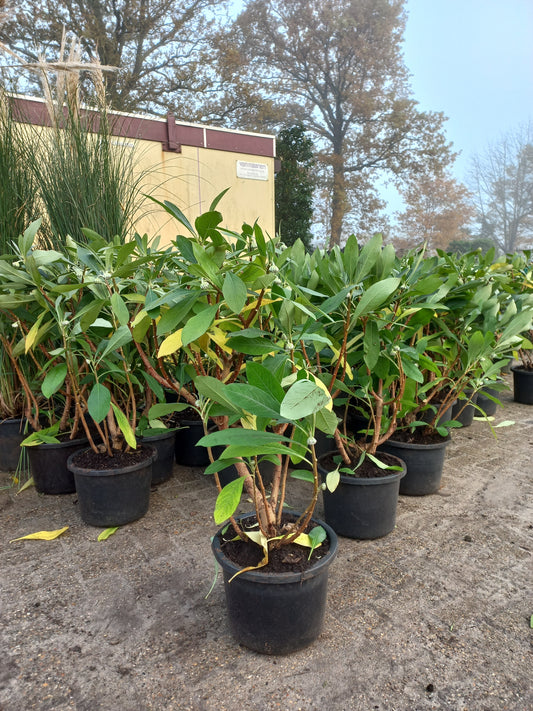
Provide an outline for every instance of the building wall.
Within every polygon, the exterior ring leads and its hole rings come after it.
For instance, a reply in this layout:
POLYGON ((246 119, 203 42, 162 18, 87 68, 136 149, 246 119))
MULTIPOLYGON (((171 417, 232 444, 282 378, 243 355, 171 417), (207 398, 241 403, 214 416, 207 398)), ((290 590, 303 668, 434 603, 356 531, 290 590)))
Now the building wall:
MULTIPOLYGON (((162 202, 166 200, 178 205, 192 224, 199 214, 208 210, 213 199, 225 189, 230 188, 217 206, 223 217, 223 226, 232 230, 239 230, 244 222, 252 224, 257 220, 267 234, 274 235, 275 215, 274 185, 275 175, 275 140, 274 136, 235 131, 200 125, 175 122, 172 115, 163 118, 124 114, 110 114, 116 140, 131 145, 137 170, 142 173, 143 191, 162 202)), ((150 237, 161 236, 161 244, 169 244, 179 231, 178 223, 154 202, 148 201, 140 208, 136 231, 150 237)), ((16 115, 25 123, 46 127, 50 124, 44 101, 27 97, 15 97, 16 115)))

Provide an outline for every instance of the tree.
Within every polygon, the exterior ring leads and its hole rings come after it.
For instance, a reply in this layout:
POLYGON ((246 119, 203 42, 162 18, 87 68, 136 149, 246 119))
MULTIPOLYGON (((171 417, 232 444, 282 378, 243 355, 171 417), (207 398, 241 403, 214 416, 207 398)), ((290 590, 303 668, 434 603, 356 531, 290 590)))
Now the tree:
POLYGON ((345 216, 351 211, 359 196, 366 196, 379 177, 387 173, 400 181, 406 176, 441 169, 453 158, 442 132, 443 114, 420 112, 410 94, 407 71, 400 53, 405 21, 403 10, 404 0, 314 0, 251 0, 226 36, 243 58, 242 67, 262 88, 264 96, 283 105, 287 113, 299 119, 316 137, 320 152, 317 156, 327 168, 331 178, 330 244, 340 244, 345 216))
POLYGON ((513 132, 503 136, 499 143, 488 147, 484 154, 473 159, 471 173, 472 192, 474 193, 482 235, 491 235, 502 251, 509 253, 533 245, 533 127, 530 123, 513 132))
POLYGON ((23 0, 12 7, 0 29, 0 42, 29 62, 38 62, 41 51, 45 59, 55 59, 58 55, 63 26, 81 39, 84 60, 93 61, 98 57, 102 64, 119 67, 119 72, 108 76, 106 91, 111 107, 116 110, 129 111, 172 109, 182 118, 190 119, 194 112, 197 96, 210 86, 209 67, 209 37, 212 32, 215 13, 223 10, 227 4, 225 0, 78 0, 23 0))
POLYGON ((298 238, 308 247, 312 238, 311 227, 313 212, 313 195, 315 182, 312 172, 315 163, 312 142, 305 134, 305 130, 301 124, 281 131, 277 139, 277 154, 281 161, 281 171, 276 175, 275 190, 276 218, 275 218, 276 232, 280 232, 284 243, 291 246, 298 238))
POLYGON ((475 212, 471 196, 465 187, 449 176, 444 174, 439 176, 423 176, 414 181, 410 181, 406 188, 400 191, 406 205, 405 210, 397 214, 402 246, 417 247, 424 243, 433 249, 447 249, 449 244, 454 240, 464 239, 465 229, 472 220, 475 212))

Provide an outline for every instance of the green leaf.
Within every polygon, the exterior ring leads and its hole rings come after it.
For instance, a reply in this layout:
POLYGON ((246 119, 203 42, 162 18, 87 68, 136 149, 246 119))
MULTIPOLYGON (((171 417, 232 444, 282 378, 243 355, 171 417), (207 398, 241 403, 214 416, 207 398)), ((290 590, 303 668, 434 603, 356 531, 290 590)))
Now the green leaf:
POLYGON ((207 398, 227 408, 232 413, 237 413, 238 409, 226 393, 227 386, 212 376, 198 376, 195 380, 195 384, 198 394, 202 395, 207 398))
POLYGON ((100 423, 106 416, 109 411, 111 404, 111 394, 109 390, 104 384, 96 383, 93 387, 88 398, 88 407, 89 413, 96 423, 100 423))
POLYGON ((308 536, 311 542, 311 549, 309 553, 309 558, 316 547, 320 546, 323 541, 326 540, 327 536, 326 530, 321 526, 317 525, 309 532, 308 536))
POLYGON ((214 303, 213 305, 207 306, 201 311, 187 321, 182 331, 182 345, 185 346, 199 338, 206 333, 214 321, 219 305, 214 303))
POLYGON ((265 355, 280 350, 280 347, 269 341, 269 339, 264 337, 248 338, 240 335, 227 339, 226 345, 237 352, 249 355, 265 355))
POLYGON ((67 374, 67 365, 63 363, 50 369, 47 373, 42 384, 41 389, 43 396, 47 399, 57 392, 64 382, 67 374))
POLYGON ((321 388, 313 382, 308 380, 299 380, 290 387, 281 404, 280 413, 282 417, 291 420, 299 420, 318 411, 328 405, 331 401, 330 394, 321 388))
POLYGON ((225 276, 222 289, 224 298, 230 309, 235 313, 239 314, 245 306, 247 298, 247 288, 245 283, 236 275, 231 272, 227 272, 225 276))
MULTIPOLYGON (((323 408, 316 413, 315 427, 320 430, 320 431, 330 435, 334 434, 338 424, 339 420, 335 412, 323 408)), ((333 442, 332 440, 332 449, 334 449, 333 442)))
POLYGON ((293 470, 290 475, 292 478, 305 481, 314 484, 314 476, 312 472, 308 470, 293 470))
POLYGON ((136 450, 137 444, 135 435, 129 423, 127 418, 123 412, 113 403, 110 403, 116 418, 118 426, 124 436, 125 440, 130 447, 136 450))
POLYGON ((214 515, 215 524, 220 525, 233 515, 239 504, 241 497, 244 484, 244 477, 239 477, 226 485, 218 495, 215 506, 214 515))
POLYGON ((328 490, 332 493, 336 490, 340 482, 340 472, 338 468, 328 473, 326 477, 326 485, 328 490))
POLYGON ((397 288, 400 283, 401 279, 392 277, 372 284, 369 288, 364 291, 354 312, 353 317, 358 318, 371 312, 384 305, 397 288))
POLYGON ((226 386, 225 392, 227 397, 233 404, 251 414, 261 417, 280 419, 280 403, 271 395, 263 390, 251 385, 243 383, 234 383, 226 386))
POLYGON ((117 531, 119 527, 117 526, 113 526, 115 527, 110 527, 106 529, 100 533, 97 539, 98 541, 102 541, 106 540, 117 531))
POLYGON ((364 355, 364 360, 367 366, 371 370, 373 370, 379 358, 380 352, 380 341, 378 324, 375 321, 369 320, 366 326, 363 339, 364 355))
POLYGON ((246 376, 249 384, 269 393, 280 403, 286 394, 278 380, 271 371, 264 366, 254 361, 249 361, 246 365, 246 376))
POLYGON ((113 313, 121 326, 127 325, 129 321, 129 311, 124 301, 118 292, 111 295, 111 306, 113 313))
POLYGON ((203 446, 236 445, 245 444, 243 445, 261 446, 265 444, 275 444, 281 442, 290 442, 291 440, 287 437, 270 432, 251 430, 240 428, 227 428, 227 429, 216 431, 202 437, 197 444, 203 446))
POLYGON ((179 403, 156 403, 149 409, 148 413, 148 417, 150 420, 154 419, 158 419, 166 416, 172 413, 184 411, 186 409, 191 406, 187 403, 179 403))
POLYGON ((199 297, 199 293, 195 290, 181 297, 178 302, 162 314, 160 319, 157 324, 157 334, 160 336, 175 330, 176 326, 184 320, 199 297))
POLYGON ((278 455, 276 454, 289 455, 294 452, 282 443, 277 443, 275 444, 266 444, 258 445, 242 444, 228 445, 221 455, 219 459, 238 458, 236 457, 250 458, 261 455, 278 455))
POLYGON ((112 335, 109 340, 100 357, 103 358, 111 352, 115 351, 132 341, 132 336, 127 325, 119 326, 119 327, 112 335))

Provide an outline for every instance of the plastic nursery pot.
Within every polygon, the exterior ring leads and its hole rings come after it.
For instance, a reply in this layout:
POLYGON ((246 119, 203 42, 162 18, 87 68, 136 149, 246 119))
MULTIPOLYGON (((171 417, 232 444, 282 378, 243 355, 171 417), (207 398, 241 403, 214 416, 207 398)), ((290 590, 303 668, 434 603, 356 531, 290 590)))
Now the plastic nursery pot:
POLYGON ((49 495, 55 495, 70 494, 76 491, 74 476, 67 466, 68 459, 74 453, 87 446, 88 442, 86 438, 79 438, 55 443, 44 443, 27 448, 30 469, 37 492, 49 495))
POLYGON ((25 426, 25 418, 4 419, 0 424, 0 469, 4 471, 16 470, 21 452, 20 445, 23 439, 27 436, 24 432, 25 426))
MULTIPOLYGON (((355 539, 375 539, 385 536, 393 530, 395 525, 400 481, 406 474, 406 465, 400 458, 394 457, 397 465, 402 467, 402 471, 392 471, 385 475, 372 478, 352 476, 341 474, 340 481, 334 492, 323 490, 323 496, 325 519, 338 535, 355 539)), ((320 463, 318 469, 324 482, 327 472, 320 463)))
MULTIPOLYGON (((329 551, 311 568, 303 572, 266 573, 259 570, 245 572, 230 580, 240 568, 225 556, 221 539, 222 529, 213 537, 212 548, 216 560, 223 570, 227 609, 231 631, 237 642, 260 653, 276 655, 288 654, 306 647, 316 640, 322 628, 326 604, 329 567, 336 556, 337 548, 337 537, 332 528, 325 523, 313 519, 314 523, 321 525, 326 530, 330 546, 329 551)), ((236 517, 241 520, 251 516, 247 514, 236 517)))
POLYGON ((73 472, 74 476, 82 520, 87 524, 100 527, 119 526, 141 518, 148 511, 152 471, 152 464, 157 456, 155 448, 149 445, 143 444, 143 450, 146 450, 146 457, 138 463, 118 468, 100 469, 90 469, 75 464, 80 452, 73 453, 68 460, 68 468, 73 472))
POLYGON ((201 420, 181 420, 179 424, 180 429, 176 430, 175 435, 175 454, 176 462, 181 465, 195 467, 206 467, 209 463, 208 448, 201 446, 197 446, 197 442, 205 435, 203 424, 201 420))
MULTIPOLYGON (((493 400, 488 396, 496 397, 498 400, 500 391, 489 387, 484 387, 477 393, 477 401, 476 403, 486 416, 493 416, 497 412, 498 403, 493 400)), ((479 410, 476 414, 482 417, 482 414, 479 410)))
POLYGON ((379 451, 383 451, 398 457, 405 462, 407 469, 406 475, 400 481, 399 493, 403 495, 420 496, 436 493, 440 489, 445 455, 445 449, 451 440, 449 436, 441 442, 429 444, 407 443, 396 441, 390 439, 379 447, 379 451))
POLYGON ((524 369, 519 366, 512 366, 511 370, 513 374, 513 381, 514 401, 524 404, 533 405, 533 370, 524 369))
POLYGON ((452 409, 452 419, 460 422, 463 427, 467 427, 471 425, 476 412, 475 407, 478 395, 476 391, 473 395, 471 390, 465 392, 466 399, 457 399, 452 409))
POLYGON ((157 453, 157 457, 152 466, 152 485, 157 485, 163 483, 172 477, 175 455, 175 430, 167 430, 161 433, 138 437, 139 444, 147 444, 153 446, 157 453))
MULTIPOLYGON (((262 480, 265 487, 269 486, 272 482, 273 478, 275 465, 268 460, 262 460, 259 464, 259 470, 261 474, 262 480)), ((220 484, 223 487, 232 481, 238 478, 238 474, 234 465, 231 465, 218 472, 220 484)), ((220 454, 215 447, 213 454, 216 458, 220 454)))

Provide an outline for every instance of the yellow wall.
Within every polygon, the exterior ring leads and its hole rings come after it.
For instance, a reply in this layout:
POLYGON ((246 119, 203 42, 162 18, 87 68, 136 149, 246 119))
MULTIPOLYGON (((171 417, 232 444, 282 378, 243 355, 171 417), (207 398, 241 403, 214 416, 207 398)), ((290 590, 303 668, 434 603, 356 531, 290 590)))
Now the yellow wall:
MULTIPOLYGON (((185 214, 192 224, 198 215, 208 210, 213 199, 226 188, 230 188, 217 207, 224 219, 223 226, 232 230, 239 230, 244 222, 252 224, 257 220, 265 233, 274 236, 274 158, 182 145, 180 153, 164 152, 158 142, 124 139, 135 144, 135 153, 139 169, 145 173, 143 180, 146 192, 162 202, 167 200, 177 205, 185 214), (237 160, 267 165, 268 181, 237 177, 237 160)), ((156 204, 148 200, 141 210, 142 217, 138 220, 137 229, 140 234, 147 233, 149 237, 160 235, 162 244, 168 244, 177 234, 179 227, 178 223, 156 204)))

